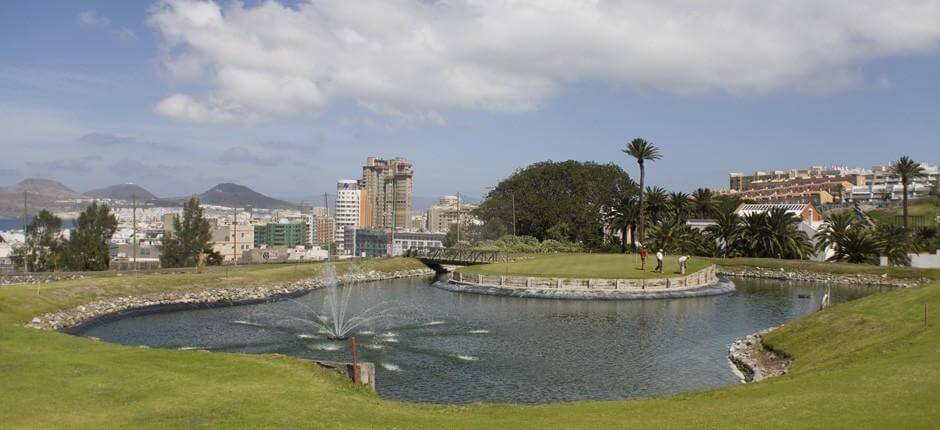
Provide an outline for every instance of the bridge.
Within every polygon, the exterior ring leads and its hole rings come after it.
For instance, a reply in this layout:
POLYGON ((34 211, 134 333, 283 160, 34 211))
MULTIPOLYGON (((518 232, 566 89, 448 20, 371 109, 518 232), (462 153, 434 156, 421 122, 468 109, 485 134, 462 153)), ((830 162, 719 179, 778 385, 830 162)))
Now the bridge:
POLYGON ((424 249, 410 249, 405 252, 403 256, 415 258, 430 266, 451 265, 458 265, 463 266, 468 265, 487 264, 514 261, 509 254, 501 251, 477 250, 472 249, 450 248, 426 248, 424 249))

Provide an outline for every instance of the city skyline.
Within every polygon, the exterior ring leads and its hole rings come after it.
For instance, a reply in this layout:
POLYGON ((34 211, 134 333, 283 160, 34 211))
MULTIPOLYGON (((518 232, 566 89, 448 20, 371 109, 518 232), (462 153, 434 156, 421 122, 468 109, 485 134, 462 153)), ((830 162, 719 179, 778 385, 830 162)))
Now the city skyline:
POLYGON ((627 43, 613 30, 586 41, 577 37, 579 27, 611 28, 611 20, 633 21, 673 13, 669 5, 602 11, 598 5, 486 6, 474 9, 455 1, 449 9, 418 2, 395 5, 288 2, 203 3, 163 2, 65 3, 53 8, 30 2, 6 2, 0 15, 3 55, 0 61, 0 123, 6 132, 0 143, 7 156, 0 160, 0 185, 10 185, 28 176, 59 180, 79 191, 132 181, 162 196, 186 195, 222 182, 241 183, 273 197, 295 198, 329 191, 367 156, 404 157, 420 167, 415 196, 484 195, 488 187, 534 161, 575 159, 617 163, 635 178, 637 165, 619 151, 629 139, 641 136, 661 147, 665 156, 648 170, 648 183, 686 192, 701 186, 722 187, 728 172, 833 163, 864 167, 890 162, 902 152, 929 164, 938 164, 934 149, 940 140, 939 90, 931 83, 940 70, 940 33, 932 25, 940 13, 934 4, 884 3, 867 12, 851 3, 783 11, 788 17, 775 22, 757 6, 727 5, 728 30, 709 23, 710 9, 676 15, 683 28, 633 33, 638 43, 627 43), (391 36, 403 23, 391 18, 406 12, 427 31, 425 48, 441 50, 431 61, 404 55, 400 38, 391 36), (355 44, 355 38, 387 41, 402 70, 427 78, 419 82, 381 67, 390 60, 355 44), (486 21, 502 29, 500 44, 462 40, 457 31, 478 29, 486 21), (358 8, 384 8, 390 18, 370 34, 358 8), (311 7, 345 25, 351 33, 338 32, 313 16, 311 7), (242 33, 269 43, 260 51, 236 36, 221 44, 212 41, 242 33), (535 25, 521 31, 510 26, 528 9, 535 25), (278 26, 298 32, 293 38, 265 30, 278 26), (570 8, 570 20, 556 21, 558 8, 570 8), (785 22, 806 22, 797 37, 785 22), (663 40, 659 51, 643 48, 654 40, 663 40), (384 90, 380 82, 392 82, 399 91, 384 90), (280 25, 256 25, 264 16, 280 25), (837 28, 842 36, 822 32, 821 28, 837 28), (325 55, 339 48, 346 56, 325 55), (462 73, 446 81, 448 70, 462 73), (764 42, 740 43, 751 36, 764 42), (904 26, 889 18, 902 15, 904 26), (512 43, 532 39, 543 44, 512 43), (709 40, 699 45, 693 34, 709 40), (542 28, 558 27, 557 35, 542 28))

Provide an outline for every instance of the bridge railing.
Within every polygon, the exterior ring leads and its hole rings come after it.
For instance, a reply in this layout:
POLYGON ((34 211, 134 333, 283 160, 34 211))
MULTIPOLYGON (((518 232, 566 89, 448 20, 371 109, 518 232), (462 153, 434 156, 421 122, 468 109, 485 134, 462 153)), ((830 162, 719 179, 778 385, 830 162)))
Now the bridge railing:
POLYGON ((500 251, 468 249, 469 248, 424 248, 422 249, 413 249, 405 251, 405 256, 443 263, 466 264, 486 264, 513 261, 510 254, 500 251))

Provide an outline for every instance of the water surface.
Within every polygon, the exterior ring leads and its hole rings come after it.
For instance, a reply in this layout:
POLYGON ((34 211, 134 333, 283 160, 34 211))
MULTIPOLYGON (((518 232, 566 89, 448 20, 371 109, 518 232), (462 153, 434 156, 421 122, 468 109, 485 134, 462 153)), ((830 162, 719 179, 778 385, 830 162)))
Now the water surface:
MULTIPOLYGON (((449 403, 482 402, 536 403, 594 399, 624 399, 666 395, 687 391, 702 390, 740 382, 725 357, 733 339, 787 322, 816 311, 827 287, 815 284, 777 281, 734 279, 738 291, 724 296, 640 301, 597 301, 526 299, 455 293, 431 287, 432 279, 407 279, 376 282, 355 287, 349 306, 351 315, 382 301, 394 308, 395 319, 380 321, 355 331, 364 360, 378 364, 377 392, 381 397, 410 401, 449 403)), ((203 348, 220 351, 255 353, 278 353, 312 359, 350 361, 349 342, 331 341, 315 327, 294 318, 313 318, 304 306, 320 309, 326 292, 314 291, 293 301, 140 315, 91 327, 82 333, 112 342, 166 348, 203 348)), ((855 298, 877 291, 874 287, 833 287, 834 303, 855 298)))

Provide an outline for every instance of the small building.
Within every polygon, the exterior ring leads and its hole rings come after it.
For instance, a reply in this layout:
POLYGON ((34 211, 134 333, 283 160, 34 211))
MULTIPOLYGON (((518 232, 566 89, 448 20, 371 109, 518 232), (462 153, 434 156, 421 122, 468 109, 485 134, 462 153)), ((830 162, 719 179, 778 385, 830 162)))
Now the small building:
POLYGON ((253 242, 255 249, 263 246, 274 247, 286 247, 290 248, 298 246, 303 246, 307 240, 307 233, 308 225, 305 223, 266 223, 268 224, 254 226, 254 231, 253 242))
POLYGON ((239 223, 230 223, 219 225, 217 220, 210 220, 210 231, 213 251, 220 253, 223 259, 223 263, 235 262, 236 256, 241 256, 243 252, 252 249, 255 245, 255 228, 251 224, 239 223))
POLYGON ((4 240, 2 236, 0 236, 0 273, 10 273, 15 271, 12 259, 13 249, 11 245, 4 240))
POLYGON ((420 250, 436 248, 443 248, 444 233, 408 232, 399 232, 394 235, 394 256, 402 255, 407 251, 420 250))
POLYGON ((389 255, 389 242, 390 234, 384 230, 376 229, 346 228, 344 231, 344 240, 347 245, 347 254, 357 257, 383 257, 389 255))

